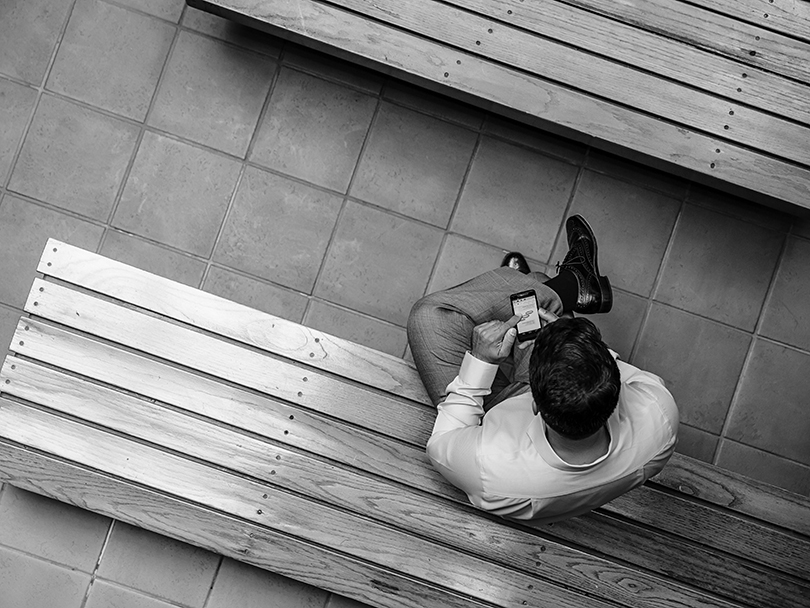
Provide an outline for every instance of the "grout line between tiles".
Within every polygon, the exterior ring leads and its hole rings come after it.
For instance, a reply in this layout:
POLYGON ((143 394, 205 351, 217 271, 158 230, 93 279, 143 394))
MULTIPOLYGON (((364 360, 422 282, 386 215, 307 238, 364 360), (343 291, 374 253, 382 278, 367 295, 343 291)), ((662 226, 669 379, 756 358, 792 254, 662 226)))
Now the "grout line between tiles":
POLYGON ((207 608, 209 601, 213 594, 213 591, 223 566, 225 557, 220 554, 218 563, 213 576, 208 590, 205 598, 202 605, 203 608, 207 608))
POLYGON ((108 233, 113 226, 113 221, 116 214, 129 178, 139 153, 142 142, 147 129, 147 124, 155 105, 169 64, 174 54, 180 31, 175 24, 175 32, 159 75, 146 112, 142 122, 137 122, 139 130, 131 157, 125 169, 110 211, 107 218, 105 229, 96 252, 100 253, 106 243, 108 233))
POLYGON ((92 572, 90 574, 90 581, 80 608, 86 608, 86 606, 95 583, 98 577, 98 572, 101 566, 101 563, 111 538, 116 521, 115 519, 110 518, 110 522, 95 565, 92 572))
POLYGON ((755 346, 760 338, 760 333, 764 320, 765 314, 772 297, 778 275, 785 257, 790 236, 788 232, 783 237, 783 243, 763 301, 746 355, 732 395, 731 401, 720 433, 720 437, 713 456, 712 463, 716 465, 719 459, 723 443, 728 439, 727 435, 741 395, 744 380, 752 363, 755 346))

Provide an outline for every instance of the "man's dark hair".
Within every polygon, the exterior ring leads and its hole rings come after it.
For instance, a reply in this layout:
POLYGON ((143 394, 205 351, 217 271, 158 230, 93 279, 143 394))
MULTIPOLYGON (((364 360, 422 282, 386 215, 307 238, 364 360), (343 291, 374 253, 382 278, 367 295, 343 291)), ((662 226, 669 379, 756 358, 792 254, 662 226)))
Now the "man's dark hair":
POLYGON ((617 405, 621 383, 619 370, 614 358, 602 340, 598 328, 589 320, 582 318, 562 318, 543 327, 536 338, 530 361, 530 385, 533 397, 540 415, 549 427, 564 436, 573 439, 582 439, 595 433, 605 424, 617 405))

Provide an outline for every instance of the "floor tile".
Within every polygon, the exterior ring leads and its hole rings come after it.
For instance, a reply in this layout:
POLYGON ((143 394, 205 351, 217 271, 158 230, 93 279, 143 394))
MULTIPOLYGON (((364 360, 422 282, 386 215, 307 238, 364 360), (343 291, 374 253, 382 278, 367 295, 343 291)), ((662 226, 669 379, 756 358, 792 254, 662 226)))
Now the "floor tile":
POLYGON ((679 201, 685 197, 691 183, 687 180, 620 157, 591 147, 588 153, 588 157, 585 165, 589 170, 634 183, 642 187, 658 191, 679 201))
POLYGON ((688 425, 681 423, 679 426, 676 448, 677 452, 708 463, 713 463, 714 455, 716 451, 719 440, 718 436, 688 425))
POLYGON ((120 522, 116 522, 98 572, 99 577, 172 601, 196 608, 202 608, 220 560, 219 556, 195 547, 120 522))
POLYGON ((349 194, 365 201, 441 227, 446 227, 451 215, 477 139, 476 133, 445 121, 385 102, 380 107, 349 194))
POLYGON ((303 317, 308 300, 305 296, 290 290, 260 281, 237 273, 229 269, 212 266, 207 274, 203 288, 206 291, 233 301, 270 314, 300 323, 303 317))
POLYGON ((556 157, 574 164, 580 164, 584 161, 587 147, 583 144, 541 130, 522 123, 493 114, 489 114, 483 127, 484 133, 532 148, 547 155, 556 157))
POLYGON ((0 544, 30 553, 43 558, 89 573, 94 569, 111 523, 110 519, 82 509, 32 493, 8 486, 0 498, 0 544))
POLYGON ((0 21, 0 72, 36 85, 41 84, 61 30, 68 16, 73 0, 4 0, 3 5, 3 17, 0 21))
POLYGON ((0 596, 4 606, 11 608, 80 608, 90 581, 90 575, 58 566, 0 546, 0 596))
POLYGON ((48 89, 112 112, 140 121, 145 117, 176 30, 168 23, 96 0, 78 0, 70 19, 47 83, 48 89))
POLYGON ((633 364, 662 377, 678 405, 681 422, 717 434, 721 432, 750 345, 751 335, 655 302, 642 332, 633 364))
POLYGON ((269 608, 270 606, 282 608, 323 608, 328 592, 262 569, 257 568, 229 559, 225 559, 215 582, 206 608, 269 608))
POLYGON ((167 20, 177 23, 182 13, 184 5, 184 0, 115 0, 119 4, 124 5, 167 20))
POLYGON ((401 358, 408 340, 404 327, 394 326, 360 314, 317 300, 313 300, 302 323, 308 326, 334 336, 352 341, 401 358))
POLYGON ((21 142, 22 135, 35 103, 37 95, 34 89, 0 78, 0 185, 5 184, 14 157, 21 142))
POLYGON ((332 594, 325 608, 367 608, 368 605, 358 601, 335 594, 332 594))
POLYGON ((384 78, 381 74, 361 67, 355 64, 302 46, 287 42, 285 46, 284 63, 312 74, 316 76, 325 78, 374 94, 379 94, 384 78))
POLYGON ((95 252, 102 237, 103 228, 61 213, 22 200, 7 194, 0 202, 0 281, 0 301, 11 306, 22 308, 27 298, 31 285, 36 274, 36 268, 48 238, 53 238, 95 252))
POLYGON ((484 137, 474 160, 451 226, 452 230, 504 249, 521 251, 527 257, 546 262, 549 258, 567 206, 578 170, 575 166, 490 137, 484 137))
MULTIPOLYGON (((600 272, 609 277, 612 285, 642 296, 649 296, 652 290, 681 205, 678 200, 640 186, 586 169, 578 186, 568 215, 581 214, 591 226, 597 239, 600 272)), ((564 234, 559 240, 553 256, 553 261, 562 261, 569 248, 564 234)))
POLYGON ((810 465, 810 418, 807 414, 807 396, 810 392, 810 355, 759 338, 756 343, 732 413, 726 436, 730 439, 755 447, 810 465))
POLYGON ((111 230, 106 234, 101 251, 101 255, 193 287, 198 287, 205 270, 205 263, 201 261, 167 249, 132 236, 111 230))
MULTIPOLYGON (((448 234, 444 240, 427 289, 427 293, 432 293, 453 287, 470 279, 486 271, 500 266, 506 251, 456 234, 448 234)), ((529 261, 531 269, 543 271, 545 267, 532 265, 529 261)))
POLYGON ((420 87, 395 79, 388 80, 384 93, 384 98, 396 103, 436 117, 463 125, 475 130, 480 129, 485 115, 482 110, 420 87))
POLYGON ((314 294, 330 301, 403 326, 406 322, 412 304, 424 294, 430 272, 437 255, 441 240, 441 232, 436 229, 392 215, 384 211, 349 202, 342 214, 320 278, 314 294))
POLYGON ((643 321, 648 301, 635 295, 616 290, 613 291, 614 301, 613 307, 609 313, 593 315, 588 317, 600 330, 603 341, 625 361, 629 361, 643 321))
POLYGON ((341 198, 292 180, 249 167, 245 172, 214 257, 217 262, 251 274, 307 293, 311 292, 341 206, 341 198))
POLYGON ((98 580, 93 583, 84 608, 176 608, 176 604, 169 604, 160 600, 144 595, 135 591, 112 584, 102 580, 98 580))
POLYGON ((778 270, 775 283, 764 313, 763 323, 759 331, 763 335, 810 351, 810 276, 810 241, 792 237, 788 241, 786 249, 778 270))
POLYGON ((161 83, 153 110, 148 121, 152 126, 243 158, 257 124, 277 64, 273 59, 264 55, 237 48, 209 38, 183 31, 179 35, 161 83))
MULTIPOLYGON (((11 341, 19 320, 23 314, 21 310, 14 309, 0 304, 0 357, 4 358, 11 341)), ((0 489, 3 487, 0 484, 0 489)))
POLYGON ((234 159, 163 136, 148 132, 144 135, 113 219, 114 226, 199 256, 209 257, 223 221, 242 166, 234 159))
POLYGON ((656 295, 656 299, 749 331, 753 330, 760 312, 784 239, 783 234, 706 209, 686 204, 675 233, 674 240, 656 295))
POLYGON ((45 94, 41 100, 10 180, 9 189, 98 220, 106 221, 111 210, 125 171, 135 148, 138 130, 135 126, 63 100, 45 94))
POLYGON ((376 97, 288 68, 283 68, 274 87, 267 110, 258 131, 250 158, 253 162, 318 185, 345 193, 355 168, 378 101, 376 97))
POLYGON ((713 210, 738 219, 758 224, 766 228, 781 231, 787 231, 793 218, 788 214, 703 186, 692 184, 687 200, 692 204, 713 210))
POLYGON ((239 24, 234 21, 188 6, 182 18, 182 25, 194 30, 251 50, 275 57, 279 56, 283 44, 283 40, 254 28, 239 24))
POLYGON ((810 495, 810 468, 763 451, 728 440, 722 442, 718 457, 717 465, 744 475, 804 496, 810 495))

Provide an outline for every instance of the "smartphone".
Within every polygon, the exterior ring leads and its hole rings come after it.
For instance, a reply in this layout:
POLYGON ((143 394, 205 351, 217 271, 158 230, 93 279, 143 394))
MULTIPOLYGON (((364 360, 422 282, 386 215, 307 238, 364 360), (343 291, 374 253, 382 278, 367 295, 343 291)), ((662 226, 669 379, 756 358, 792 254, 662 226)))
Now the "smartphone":
POLYGON ((511 295, 510 298, 513 314, 521 316, 521 320, 517 323, 517 338, 519 342, 522 342, 534 339, 542 326, 538 310, 538 302, 535 290, 534 289, 516 293, 511 295))

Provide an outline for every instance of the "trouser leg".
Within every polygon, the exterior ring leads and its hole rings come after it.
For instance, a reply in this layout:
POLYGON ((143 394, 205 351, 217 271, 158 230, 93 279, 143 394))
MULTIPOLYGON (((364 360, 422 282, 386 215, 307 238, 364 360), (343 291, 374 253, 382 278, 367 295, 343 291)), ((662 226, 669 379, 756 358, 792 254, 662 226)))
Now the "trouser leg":
MULTIPOLYGON (((425 296, 413 306, 408 323, 408 338, 412 354, 421 378, 433 403, 437 404, 444 398, 447 385, 455 378, 465 354, 471 347, 472 330, 476 325, 491 320, 507 321, 512 315, 509 295, 532 288, 537 292, 539 305, 557 314, 562 313, 562 304, 557 293, 543 283, 549 279, 544 273, 523 274, 511 268, 502 267, 487 272, 458 286, 425 296)), ((493 386, 491 398, 513 381, 528 381, 528 364, 531 348, 522 350, 514 349, 515 354, 509 374, 500 371, 493 386)))

